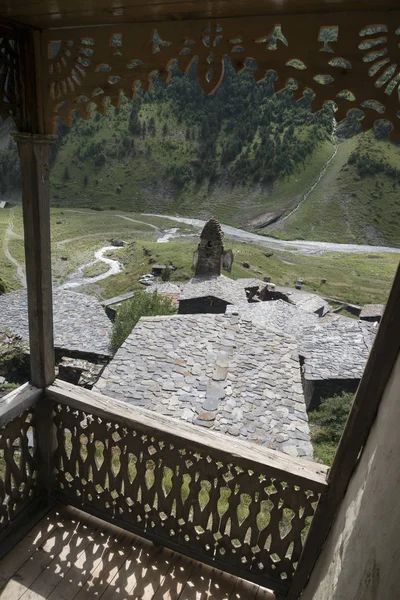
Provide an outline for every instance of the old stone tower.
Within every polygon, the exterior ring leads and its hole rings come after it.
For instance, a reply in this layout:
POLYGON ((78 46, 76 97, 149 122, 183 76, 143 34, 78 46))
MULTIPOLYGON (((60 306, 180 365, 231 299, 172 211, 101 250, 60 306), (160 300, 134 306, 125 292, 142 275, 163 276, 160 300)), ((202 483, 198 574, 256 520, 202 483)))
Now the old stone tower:
POLYGON ((210 219, 203 228, 200 238, 200 242, 194 256, 195 276, 213 275, 221 275, 224 252, 223 241, 223 234, 220 223, 214 219, 210 219))

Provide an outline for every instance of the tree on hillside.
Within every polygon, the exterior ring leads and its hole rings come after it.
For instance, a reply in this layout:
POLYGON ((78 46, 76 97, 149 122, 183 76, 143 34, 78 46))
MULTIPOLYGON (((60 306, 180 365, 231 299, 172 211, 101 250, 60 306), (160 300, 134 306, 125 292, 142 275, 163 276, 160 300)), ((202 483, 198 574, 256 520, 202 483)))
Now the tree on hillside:
POLYGON ((140 135, 141 133, 141 125, 138 114, 138 107, 136 102, 132 102, 132 107, 129 118, 128 127, 129 130, 132 135, 140 135))

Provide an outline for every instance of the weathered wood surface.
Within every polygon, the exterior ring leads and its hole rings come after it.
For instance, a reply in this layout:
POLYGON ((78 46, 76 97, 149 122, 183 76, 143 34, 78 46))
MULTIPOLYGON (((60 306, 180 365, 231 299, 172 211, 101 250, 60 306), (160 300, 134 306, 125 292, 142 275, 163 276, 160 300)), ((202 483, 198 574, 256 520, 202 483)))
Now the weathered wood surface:
POLYGON ((393 368, 400 351, 400 266, 399 266, 384 314, 362 378, 331 469, 328 476, 329 487, 326 494, 322 497, 313 520, 288 598, 292 600, 297 600, 305 586, 321 551, 354 471, 357 466, 370 431, 375 420, 378 409, 393 368))
POLYGON ((104 600, 124 600, 128 598, 139 598, 143 600, 186 600, 200 597, 200 589, 205 591, 201 597, 218 600, 273 600, 273 596, 263 589, 164 549, 155 547, 149 542, 79 511, 74 509, 57 507, 32 530, 0 563, 0 600, 74 600, 100 598, 104 600))
POLYGON ((57 458, 58 498, 172 549, 282 593, 287 590, 302 550, 303 538, 321 491, 325 490, 326 467, 290 457, 261 447, 189 425, 62 382, 57 381, 45 391, 47 398, 54 401, 58 441, 57 458))
POLYGON ((273 469, 277 476, 299 485, 311 485, 315 491, 324 491, 326 487, 326 478, 328 471, 327 466, 295 457, 254 444, 240 440, 235 440, 225 435, 215 432, 206 430, 142 408, 125 403, 93 391, 76 386, 60 380, 56 381, 46 389, 46 395, 52 400, 93 415, 119 422, 123 425, 141 429, 149 434, 158 432, 184 442, 188 448, 199 449, 207 449, 218 452, 225 460, 233 460, 245 468, 255 467, 273 469))
MULTIPOLYGON (((31 505, 38 496, 38 492, 36 483, 38 474, 38 466, 36 446, 33 442, 35 434, 35 409, 29 408, 0 428, 0 541, 13 530, 15 520, 25 511, 29 511, 31 505)), ((15 522, 15 528, 22 523, 15 522)))
POLYGON ((36 426, 36 438, 38 469, 37 484, 37 491, 41 494, 43 501, 51 506, 55 504, 56 484, 55 467, 56 463, 57 437, 54 421, 54 405, 44 394, 43 397, 37 404, 35 408, 36 426))
POLYGON ((15 135, 20 157, 21 166, 25 254, 28 301, 31 373, 31 383, 37 387, 43 388, 54 380, 55 374, 55 363, 53 333, 53 324, 50 225, 49 190, 49 170, 51 145, 53 141, 52 137, 21 133, 15 135))
POLYGON ((0 399, 0 427, 4 427, 9 422, 36 404, 39 399, 43 396, 43 390, 36 387, 28 383, 26 383, 21 386, 0 399))
POLYGON ((111 6, 109 0, 87 0, 84 5, 78 0, 63 0, 55 4, 46 0, 31 2, 25 0, 7 1, 0 7, 0 14, 14 21, 34 26, 40 28, 67 27, 83 25, 114 24, 128 22, 141 22, 178 21, 184 19, 202 19, 234 17, 275 15, 278 20, 282 14, 324 13, 330 11, 372 11, 370 21, 378 22, 372 13, 378 9, 387 10, 398 8, 397 0, 382 0, 379 4, 374 0, 311 0, 285 0, 281 2, 274 0, 215 0, 211 3, 207 0, 116 0, 111 6))

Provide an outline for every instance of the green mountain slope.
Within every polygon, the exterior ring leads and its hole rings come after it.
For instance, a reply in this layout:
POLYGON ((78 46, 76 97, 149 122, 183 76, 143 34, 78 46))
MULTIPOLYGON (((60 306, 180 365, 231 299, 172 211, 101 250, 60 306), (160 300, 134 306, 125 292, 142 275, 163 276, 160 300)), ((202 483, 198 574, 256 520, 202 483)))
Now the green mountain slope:
POLYGON ((377 140, 372 133, 366 133, 344 141, 339 144, 336 157, 328 167, 319 184, 301 207, 283 222, 268 228, 268 233, 281 237, 350 243, 360 243, 400 246, 400 148, 386 140, 377 140))
MULTIPOLYGON (((292 99, 293 81, 287 89, 276 95, 274 91, 275 74, 256 86, 250 68, 237 76, 227 61, 224 81, 214 96, 206 96, 198 83, 195 67, 186 78, 176 70, 168 86, 155 78, 152 92, 139 91, 134 102, 123 99, 119 110, 110 107, 105 118, 95 113, 88 121, 76 120, 71 128, 62 127, 52 160, 51 187, 53 206, 164 213, 203 218, 214 216, 226 223, 289 239, 301 238, 326 241, 400 245, 400 219, 397 180, 400 169, 400 147, 389 143, 382 121, 373 134, 361 134, 357 115, 353 112, 339 131, 359 134, 343 141, 321 180, 303 205, 285 220, 314 184, 334 152, 332 107, 328 106, 318 113, 311 113, 312 99, 310 94, 297 103, 292 99)), ((15 145, 8 137, 8 130, 0 125, 0 199, 15 199, 19 184, 18 159, 15 145)))
POLYGON ((281 214, 284 209, 301 197, 302 190, 311 184, 333 150, 331 138, 332 112, 329 108, 315 115, 310 113, 310 101, 294 102, 290 89, 275 95, 272 78, 256 86, 250 70, 237 77, 228 67, 223 84, 214 96, 205 96, 195 76, 183 77, 177 72, 168 86, 156 81, 152 92, 139 94, 135 103, 125 101, 117 111, 111 108, 106 118, 95 116, 87 122, 79 121, 63 136, 52 171, 52 196, 55 203, 91 207, 115 208, 138 211, 153 211, 203 217, 213 214, 222 220, 236 225, 247 226, 254 217, 267 213, 281 214))

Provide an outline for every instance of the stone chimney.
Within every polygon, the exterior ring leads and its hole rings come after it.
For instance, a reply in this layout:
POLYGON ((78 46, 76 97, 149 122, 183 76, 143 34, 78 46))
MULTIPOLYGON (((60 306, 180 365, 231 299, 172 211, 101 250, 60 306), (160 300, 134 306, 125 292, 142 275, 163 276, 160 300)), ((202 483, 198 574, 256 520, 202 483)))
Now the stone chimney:
POLYGON ((203 228, 200 238, 200 242, 196 253, 195 254, 195 276, 214 275, 221 275, 222 265, 224 252, 223 241, 224 235, 219 222, 214 219, 210 219, 203 228))

